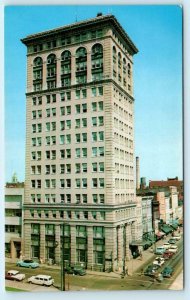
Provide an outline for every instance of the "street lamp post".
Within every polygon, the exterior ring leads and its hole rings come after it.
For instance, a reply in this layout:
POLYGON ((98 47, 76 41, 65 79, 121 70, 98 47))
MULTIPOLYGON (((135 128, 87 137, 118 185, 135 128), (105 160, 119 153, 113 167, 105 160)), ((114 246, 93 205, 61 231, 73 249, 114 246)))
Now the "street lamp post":
POLYGON ((65 241, 64 234, 64 223, 62 223, 62 246, 61 261, 61 291, 65 291, 65 272, 64 257, 64 245, 65 241))

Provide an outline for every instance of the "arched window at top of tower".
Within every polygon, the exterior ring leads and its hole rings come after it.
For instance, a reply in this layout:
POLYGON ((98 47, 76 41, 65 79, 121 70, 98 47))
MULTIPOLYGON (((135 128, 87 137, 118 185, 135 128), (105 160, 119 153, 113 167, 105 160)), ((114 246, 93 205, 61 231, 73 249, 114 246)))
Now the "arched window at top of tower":
POLYGON ((67 50, 63 51, 65 52, 62 52, 61 56, 61 60, 70 60, 71 58, 71 52, 67 50))
POLYGON ((56 62, 56 55, 54 54, 50 54, 47 58, 47 64, 55 64, 56 62))
POLYGON ((116 48, 117 47, 113 46, 113 54, 116 55, 116 48))
POLYGON ((131 66, 129 62, 127 66, 128 70, 128 74, 130 77, 131 73, 131 66))
POLYGON ((35 67, 38 66, 42 66, 43 62, 42 58, 40 57, 36 57, 33 62, 33 63, 35 67))
POLYGON ((87 56, 87 51, 85 47, 79 47, 76 51, 76 58, 83 57, 87 56))
POLYGON ((126 66, 126 60, 127 59, 123 58, 123 65, 126 66))
POLYGON ((102 44, 96 43, 98 44, 94 44, 92 47, 91 55, 92 53, 92 55, 99 54, 103 54, 103 48, 102 44))
POLYGON ((121 53, 119 51, 118 56, 118 66, 120 69, 121 65, 121 61, 122 63, 121 58, 121 53))

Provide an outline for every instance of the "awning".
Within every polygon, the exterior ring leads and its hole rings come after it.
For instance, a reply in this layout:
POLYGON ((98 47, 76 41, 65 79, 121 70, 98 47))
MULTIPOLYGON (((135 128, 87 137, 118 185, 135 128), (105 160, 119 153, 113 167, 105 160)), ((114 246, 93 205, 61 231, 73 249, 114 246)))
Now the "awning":
POLYGON ((133 241, 129 244, 132 246, 143 246, 149 243, 147 242, 149 241, 141 240, 142 241, 139 240, 135 241, 133 241))
POLYGON ((178 225, 176 224, 171 224, 171 227, 176 230, 178 227, 178 225))
POLYGON ((169 226, 165 224, 165 225, 162 226, 161 229, 165 234, 167 234, 173 231, 173 229, 169 226))

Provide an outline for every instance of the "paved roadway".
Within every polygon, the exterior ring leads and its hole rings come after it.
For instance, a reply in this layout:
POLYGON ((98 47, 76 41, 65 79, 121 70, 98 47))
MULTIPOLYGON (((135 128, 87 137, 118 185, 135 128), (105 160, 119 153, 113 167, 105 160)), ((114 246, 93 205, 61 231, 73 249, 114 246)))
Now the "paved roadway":
MULTIPOLYGON (((176 243, 178 245, 179 251, 173 257, 173 258, 167 261, 162 268, 159 269, 160 272, 165 266, 169 265, 174 268, 174 273, 171 279, 164 279, 163 283, 153 282, 153 278, 142 275, 141 277, 140 271, 142 268, 145 269, 147 265, 151 264, 151 262, 142 264, 140 268, 131 276, 127 276, 122 280, 117 273, 115 277, 110 277, 108 273, 106 277, 104 273, 96 275, 75 276, 66 274, 66 290, 132 290, 155 290, 160 289, 164 290, 169 288, 173 282, 183 269, 183 243, 182 239, 176 243)), ((6 263, 6 271, 12 269, 17 269, 21 272, 26 274, 26 280, 22 283, 18 282, 6 281, 6 286, 10 286, 28 290, 33 291, 59 291, 58 287, 60 286, 60 270, 57 268, 53 268, 44 266, 37 269, 33 269, 21 268, 17 267, 12 263, 6 263), (38 274, 46 274, 50 275, 54 278, 55 282, 55 287, 44 287, 33 285, 27 284, 27 278, 33 275, 37 275, 38 274)))

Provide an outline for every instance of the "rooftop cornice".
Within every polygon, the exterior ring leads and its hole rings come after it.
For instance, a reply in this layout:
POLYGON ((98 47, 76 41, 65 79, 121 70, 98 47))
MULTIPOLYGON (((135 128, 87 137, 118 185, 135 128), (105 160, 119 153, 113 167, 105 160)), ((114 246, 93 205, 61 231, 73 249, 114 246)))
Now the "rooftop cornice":
POLYGON ((40 32, 36 34, 29 35, 25 38, 21 39, 21 42, 25 44, 26 46, 30 44, 35 41, 37 42, 42 39, 45 38, 54 37, 52 36, 58 35, 64 32, 65 33, 70 32, 68 31, 74 30, 78 31, 86 27, 90 27, 92 24, 95 25, 99 25, 109 23, 116 29, 124 40, 130 47, 133 54, 139 53, 138 52, 138 50, 130 38, 117 20, 114 15, 110 15, 98 16, 98 17, 82 21, 73 23, 72 24, 56 28, 51 30, 40 32))

